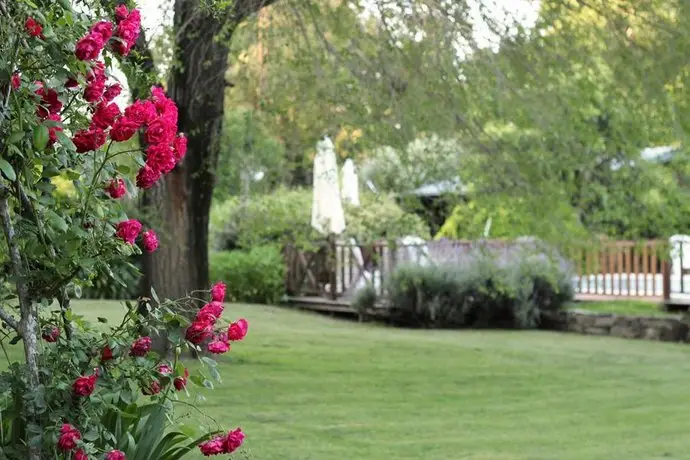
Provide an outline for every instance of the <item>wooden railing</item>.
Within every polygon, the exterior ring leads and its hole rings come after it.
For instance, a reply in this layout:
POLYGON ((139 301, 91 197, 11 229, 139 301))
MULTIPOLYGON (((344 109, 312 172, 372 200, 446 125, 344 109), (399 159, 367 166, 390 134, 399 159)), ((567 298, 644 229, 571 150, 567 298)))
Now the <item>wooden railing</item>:
MULTIPOLYGON (((481 242, 457 240, 421 244, 389 246, 385 243, 362 245, 344 242, 331 242, 313 250, 303 250, 288 245, 284 251, 287 268, 286 288, 289 296, 318 296, 333 300, 352 294, 355 289, 365 284, 373 285, 379 295, 383 293, 386 281, 398 264, 427 264, 452 263, 461 267, 471 252, 480 247, 490 252, 497 257, 510 256, 513 250, 529 241, 486 240, 481 242)), ((666 241, 652 240, 639 242, 629 241, 602 240, 595 244, 585 245, 562 252, 573 273, 573 286, 578 299, 637 298, 649 300, 668 300, 672 292, 671 266, 669 258, 669 246, 666 241)), ((683 293, 683 276, 673 281, 675 287, 680 284, 683 293)), ((690 292, 690 283, 685 283, 690 292)), ((690 257, 690 243, 687 253, 690 257)))
POLYGON ((568 257, 572 262, 575 276, 574 287, 580 298, 594 297, 642 298, 669 299, 671 291, 670 285, 671 277, 668 242, 659 240, 651 240, 639 242, 631 241, 610 241, 604 240, 590 247, 584 247, 568 251, 568 257))

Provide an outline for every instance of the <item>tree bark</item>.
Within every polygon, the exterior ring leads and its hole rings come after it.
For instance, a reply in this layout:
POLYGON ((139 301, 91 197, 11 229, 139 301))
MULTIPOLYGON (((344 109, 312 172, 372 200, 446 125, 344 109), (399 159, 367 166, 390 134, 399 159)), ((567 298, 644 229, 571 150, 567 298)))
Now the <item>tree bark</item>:
POLYGON ((225 97, 228 45, 235 27, 245 18, 274 0, 236 0, 227 11, 212 14, 202 6, 200 0, 175 0, 174 26, 176 53, 176 64, 171 73, 167 91, 179 108, 178 129, 188 135, 188 149, 186 157, 173 172, 163 178, 158 185, 143 194, 142 205, 150 220, 160 231, 161 245, 156 252, 144 257, 144 292, 153 287, 159 295, 168 298, 182 297, 197 289, 209 289, 208 256, 208 222, 217 166, 225 97))

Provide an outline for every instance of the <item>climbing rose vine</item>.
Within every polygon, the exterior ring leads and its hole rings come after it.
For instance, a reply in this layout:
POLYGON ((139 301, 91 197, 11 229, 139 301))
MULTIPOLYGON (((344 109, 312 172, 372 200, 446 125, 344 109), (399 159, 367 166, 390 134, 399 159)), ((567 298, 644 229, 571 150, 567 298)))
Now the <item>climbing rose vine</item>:
POLYGON ((12 459, 107 459, 148 458, 177 459, 194 450, 206 456, 233 453, 242 446, 246 434, 239 428, 203 418, 187 427, 175 414, 180 402, 197 387, 212 388, 220 377, 214 357, 228 352, 249 333, 246 319, 226 320, 225 283, 219 282, 181 299, 162 299, 153 291, 124 306, 121 320, 115 325, 100 317, 96 326, 71 310, 71 301, 98 276, 112 275, 111 265, 145 252, 154 253, 163 242, 147 222, 126 215, 122 204, 142 190, 154 187, 186 158, 187 139, 178 129, 178 109, 161 86, 152 86, 147 94, 128 103, 124 101, 122 84, 112 76, 112 62, 119 61, 134 76, 139 70, 123 58, 131 55, 141 31, 141 13, 128 2, 49 0, 0 0, 0 221, 4 233, 0 241, 0 340, 6 346, 23 346, 24 356, 0 375, 0 457, 12 459), (188 356, 198 356, 198 363, 187 366, 188 356))

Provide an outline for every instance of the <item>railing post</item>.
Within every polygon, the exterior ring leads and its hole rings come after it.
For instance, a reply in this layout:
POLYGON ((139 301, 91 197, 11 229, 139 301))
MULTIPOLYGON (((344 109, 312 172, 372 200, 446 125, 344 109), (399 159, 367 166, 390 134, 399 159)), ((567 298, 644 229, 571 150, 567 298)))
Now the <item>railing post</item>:
POLYGON ((330 294, 332 300, 337 300, 338 295, 337 276, 337 249, 335 236, 330 236, 328 244, 328 253, 327 260, 329 263, 329 274, 331 291, 330 294))

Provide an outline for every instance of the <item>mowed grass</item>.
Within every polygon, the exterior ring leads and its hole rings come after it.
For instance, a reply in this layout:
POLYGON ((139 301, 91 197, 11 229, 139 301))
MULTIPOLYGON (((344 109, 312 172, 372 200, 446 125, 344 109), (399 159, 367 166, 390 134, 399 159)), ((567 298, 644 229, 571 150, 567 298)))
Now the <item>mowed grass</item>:
POLYGON ((595 301, 573 302, 568 307, 574 309, 580 309, 598 313, 608 313, 622 315, 655 316, 663 316, 671 314, 662 309, 662 304, 647 301, 625 300, 616 300, 612 301, 595 301))
MULTIPOLYGON (((225 309, 228 318, 247 317, 251 326, 246 340, 233 346, 230 355, 219 360, 224 382, 201 406, 202 411, 230 428, 240 425, 247 434, 246 450, 252 460, 438 459, 513 460, 690 459, 690 428, 688 379, 690 375, 690 347, 682 345, 543 332, 511 331, 439 331, 394 329, 372 324, 361 324, 273 307, 233 305, 225 309)), ((114 303, 81 303, 75 308, 88 317, 117 316, 123 311, 114 303)))

